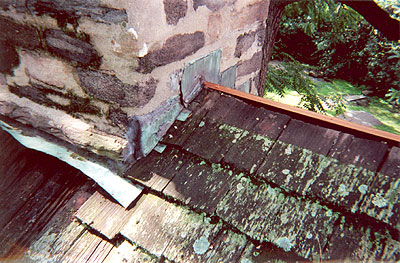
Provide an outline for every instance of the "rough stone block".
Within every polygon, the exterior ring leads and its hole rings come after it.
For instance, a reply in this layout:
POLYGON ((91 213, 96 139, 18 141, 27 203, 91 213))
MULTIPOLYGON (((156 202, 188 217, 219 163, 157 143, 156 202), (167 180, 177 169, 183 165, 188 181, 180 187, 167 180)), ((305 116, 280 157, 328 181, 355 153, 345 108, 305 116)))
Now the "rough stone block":
POLYGON ((50 30, 45 31, 45 38, 48 49, 53 53, 66 59, 77 62, 84 65, 90 65, 88 64, 98 65, 100 58, 95 49, 88 43, 76 38, 70 36, 59 30, 50 29, 50 30))
POLYGON ((63 23, 67 21, 72 22, 78 20, 81 16, 88 17, 97 22, 108 23, 113 23, 128 22, 126 10, 117 9, 108 7, 101 5, 100 1, 96 0, 76 0, 72 1, 56 0, 27 0, 27 6, 30 11, 38 15, 42 15, 46 14, 56 18, 59 22, 63 23))
POLYGON ((55 108, 60 109, 66 112, 71 113, 84 113, 96 115, 101 115, 101 110, 95 106, 90 103, 89 99, 82 98, 69 94, 64 94, 61 92, 50 89, 40 85, 32 83, 31 86, 9 86, 9 91, 21 97, 25 97, 41 105, 55 108))
POLYGON ((194 53, 204 46, 205 42, 205 36, 203 32, 198 31, 193 33, 187 34, 178 34, 171 37, 167 39, 163 46, 159 49, 150 52, 145 56, 139 60, 139 66, 136 70, 141 73, 147 74, 150 73, 157 67, 163 66, 173 62, 181 60, 194 53))
POLYGON ((237 38, 235 51, 234 54, 235 57, 240 58, 242 54, 250 48, 254 42, 255 41, 256 33, 255 31, 252 31, 242 34, 237 38))
POLYGON ((38 30, 32 27, 24 25, 19 24, 11 19, 0 16, 0 40, 6 41, 8 44, 29 49, 36 49, 41 46, 40 41, 40 35, 38 30))
POLYGON ((244 76, 257 71, 261 68, 261 63, 262 55, 261 50, 253 55, 251 59, 239 62, 238 65, 237 76, 239 77, 244 76))
POLYGON ((126 130, 128 126, 128 118, 126 113, 122 111, 119 107, 115 107, 111 106, 109 110, 108 117, 113 123, 126 132, 126 130))
POLYGON ((17 66, 19 63, 19 58, 18 54, 13 46, 11 46, 5 41, 1 41, 0 39, 0 72, 2 73, 6 73, 10 74, 13 68, 17 66))
POLYGON ((78 73, 82 88, 89 94, 97 99, 112 103, 118 104, 122 106, 133 107, 141 107, 147 104, 154 96, 157 85, 157 81, 151 78, 150 80, 144 83, 137 83, 136 85, 132 85, 124 83, 119 79, 116 76, 98 71, 92 71, 81 68, 78 69, 78 73))
POLYGON ((26 85, 27 83, 25 79, 29 78, 30 82, 36 83, 58 91, 67 92, 71 92, 77 95, 83 95, 83 91, 79 86, 75 73, 75 68, 61 59, 45 54, 42 52, 34 52, 22 50, 19 53, 21 61, 19 67, 14 70, 14 77, 10 78, 10 83, 13 82, 17 85, 26 85))
POLYGON ((25 4, 26 1, 24 0, 4 0, 0 1, 0 8, 2 8, 4 10, 8 10, 12 7, 15 10, 19 12, 26 12, 28 11, 25 4))
POLYGON ((225 1, 217 0, 218 1, 212 0, 194 0, 193 2, 193 6, 196 11, 199 7, 204 5, 209 9, 212 11, 216 12, 217 11, 226 5, 225 1))
POLYGON ((185 16, 188 8, 186 0, 164 0, 163 2, 164 6, 164 10, 166 15, 166 20, 169 25, 177 25, 178 21, 185 16))

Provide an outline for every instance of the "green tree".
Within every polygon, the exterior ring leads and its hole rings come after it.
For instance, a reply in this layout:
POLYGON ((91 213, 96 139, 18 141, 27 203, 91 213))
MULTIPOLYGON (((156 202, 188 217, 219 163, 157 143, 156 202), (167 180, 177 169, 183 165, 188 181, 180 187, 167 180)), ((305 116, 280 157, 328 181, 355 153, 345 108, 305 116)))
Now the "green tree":
POLYGON ((332 0, 319 0, 311 1, 307 0, 294 3, 286 6, 282 16, 282 20, 276 43, 274 57, 285 60, 286 56, 279 55, 287 53, 303 63, 310 64, 317 67, 328 77, 344 79, 353 83, 371 86, 376 95, 383 97, 390 88, 399 87, 400 73, 398 69, 400 65, 399 44, 393 41, 389 41, 375 30, 361 15, 347 6, 332 0))
MULTIPOLYGON (((388 40, 400 40, 400 32, 399 28, 400 22, 393 17, 397 13, 395 5, 388 2, 394 0, 379 0, 380 2, 384 2, 386 7, 380 7, 372 0, 359 1, 355 0, 338 0, 338 2, 344 3, 357 11, 370 23, 384 35, 388 40), (386 10, 394 10, 391 18, 391 16, 381 8, 386 8, 386 10)), ((279 29, 281 23, 282 15, 286 6, 293 3, 298 2, 298 0, 271 0, 268 12, 269 13, 267 21, 265 43, 263 47, 263 56, 258 87, 260 94, 263 94, 265 89, 264 84, 264 76, 266 76, 268 69, 268 64, 273 52, 273 48, 279 29)), ((310 14, 316 14, 316 16, 311 16, 318 19, 323 18, 320 14, 327 14, 324 8, 318 10, 312 7, 312 5, 321 4, 327 6, 323 1, 317 0, 315 1, 311 1, 310 14)), ((351 26, 353 20, 346 20, 346 18, 339 17, 339 25, 351 26)), ((310 33, 324 28, 316 27, 312 25, 308 25, 305 32, 310 33)), ((319 43, 319 50, 325 50, 328 43, 321 41, 319 43)), ((345 9, 351 10, 345 7, 337 9, 336 15, 337 14, 345 9)), ((336 37, 346 39, 346 34, 343 36, 336 37)), ((341 45, 336 48, 340 51, 341 45)), ((359 16, 354 12, 354 16, 359 16)), ((306 25, 312 23, 304 23, 306 25)), ((335 43, 333 40, 329 42, 335 43)))

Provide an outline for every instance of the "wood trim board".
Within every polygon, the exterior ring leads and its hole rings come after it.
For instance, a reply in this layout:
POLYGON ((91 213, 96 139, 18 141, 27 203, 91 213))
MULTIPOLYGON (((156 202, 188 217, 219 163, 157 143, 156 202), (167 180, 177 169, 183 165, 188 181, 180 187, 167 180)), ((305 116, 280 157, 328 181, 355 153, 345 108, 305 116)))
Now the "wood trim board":
POLYGON ((261 97, 230 88, 213 83, 204 81, 203 85, 207 88, 228 94, 237 97, 272 107, 283 111, 292 113, 310 118, 319 121, 329 124, 342 127, 358 132, 374 136, 384 140, 385 141, 391 141, 395 142, 400 143, 400 135, 395 134, 380 130, 370 127, 350 122, 339 118, 333 117, 310 111, 300 108, 288 105, 261 97))

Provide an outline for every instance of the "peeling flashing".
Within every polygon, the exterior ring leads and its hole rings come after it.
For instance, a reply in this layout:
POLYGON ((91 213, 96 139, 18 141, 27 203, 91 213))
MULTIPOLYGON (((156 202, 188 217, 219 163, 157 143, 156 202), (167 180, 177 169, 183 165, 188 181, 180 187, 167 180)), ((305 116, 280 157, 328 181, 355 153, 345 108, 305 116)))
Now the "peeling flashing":
POLYGON ((119 203, 126 208, 139 197, 143 189, 141 186, 131 184, 107 168, 99 164, 82 157, 64 147, 48 141, 40 137, 36 137, 24 135, 22 130, 17 129, 2 121, 0 121, 0 128, 7 132, 23 145, 28 148, 43 152, 59 159, 78 169, 91 178, 114 198, 119 203))

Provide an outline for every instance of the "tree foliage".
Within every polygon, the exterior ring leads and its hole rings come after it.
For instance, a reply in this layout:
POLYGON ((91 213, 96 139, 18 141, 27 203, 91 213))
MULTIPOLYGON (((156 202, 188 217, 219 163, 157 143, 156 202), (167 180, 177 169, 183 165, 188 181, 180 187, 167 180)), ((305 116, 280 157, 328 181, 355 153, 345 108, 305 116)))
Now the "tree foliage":
POLYGON ((400 20, 400 2, 397 0, 375 0, 375 1, 379 6, 385 10, 394 18, 398 20, 400 20))
POLYGON ((336 115, 344 113, 345 107, 343 98, 338 94, 332 94, 328 96, 320 96, 316 90, 318 87, 309 77, 305 76, 305 70, 312 70, 312 67, 304 68, 306 67, 287 54, 286 55, 291 59, 291 63, 284 63, 276 67, 270 67, 266 76, 266 91, 272 92, 282 97, 284 97, 288 91, 295 91, 301 96, 300 106, 309 110, 317 112, 324 113, 328 110, 334 111, 336 115))
MULTIPOLYGON (((303 0, 287 6, 284 11, 274 52, 272 58, 284 60, 288 57, 281 55, 287 53, 300 62, 315 66, 324 73, 326 77, 343 79, 355 84, 361 84, 369 86, 376 95, 383 97, 391 89, 399 90, 400 81, 400 43, 388 41, 377 32, 364 18, 351 8, 331 0, 303 0)), ((398 17, 400 13, 397 0, 379 0, 381 6, 390 12, 393 17, 398 17)))

